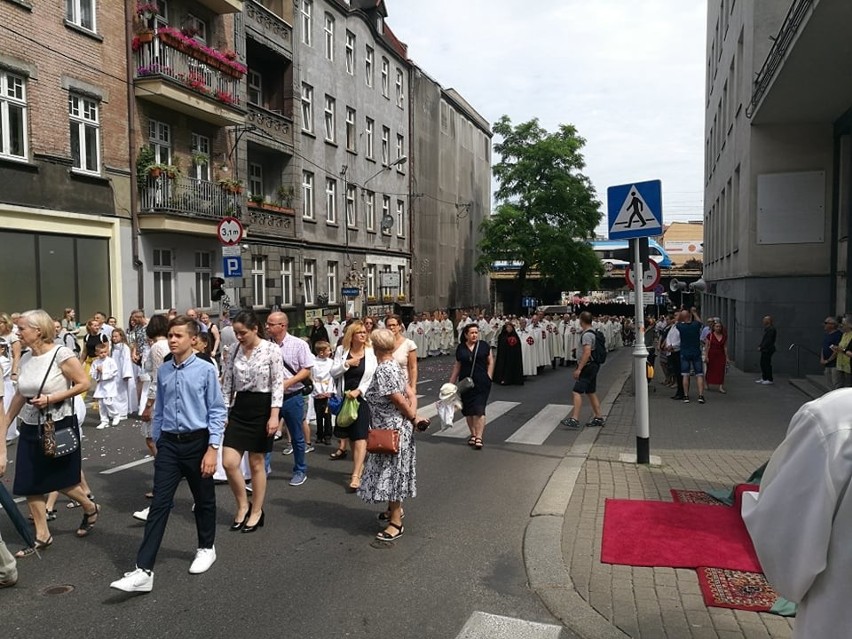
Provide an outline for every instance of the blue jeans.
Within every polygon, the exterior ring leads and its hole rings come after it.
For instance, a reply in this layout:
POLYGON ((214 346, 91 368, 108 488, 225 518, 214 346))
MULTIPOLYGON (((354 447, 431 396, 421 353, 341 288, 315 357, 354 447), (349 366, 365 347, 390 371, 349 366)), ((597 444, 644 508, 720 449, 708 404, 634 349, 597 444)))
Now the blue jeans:
POLYGON ((284 400, 281 410, 281 414, 291 438, 291 442, 293 447, 294 469, 294 473, 298 472, 307 473, 307 468, 305 458, 306 444, 302 427, 304 416, 304 401, 303 397, 299 392, 284 400))

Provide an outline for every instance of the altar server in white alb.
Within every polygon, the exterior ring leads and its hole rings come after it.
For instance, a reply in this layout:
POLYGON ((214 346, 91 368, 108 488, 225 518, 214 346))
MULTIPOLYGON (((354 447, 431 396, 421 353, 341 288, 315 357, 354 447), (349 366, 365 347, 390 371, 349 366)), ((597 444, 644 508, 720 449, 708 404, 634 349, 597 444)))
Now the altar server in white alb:
POLYGON ((98 400, 98 407, 100 418, 100 423, 96 429, 102 429, 118 425, 120 421, 118 402, 118 368, 115 362, 109 355, 110 346, 108 342, 99 342, 95 348, 95 356, 90 369, 90 375, 97 384, 92 398, 98 400))
POLYGON ((793 632, 794 639, 815 639, 852 636, 852 541, 852 492, 849 488, 852 481, 852 388, 834 391, 804 405, 792 418, 786 437, 773 454, 763 477, 759 493, 746 493, 743 499, 742 514, 768 581, 784 597, 799 604, 793 632))

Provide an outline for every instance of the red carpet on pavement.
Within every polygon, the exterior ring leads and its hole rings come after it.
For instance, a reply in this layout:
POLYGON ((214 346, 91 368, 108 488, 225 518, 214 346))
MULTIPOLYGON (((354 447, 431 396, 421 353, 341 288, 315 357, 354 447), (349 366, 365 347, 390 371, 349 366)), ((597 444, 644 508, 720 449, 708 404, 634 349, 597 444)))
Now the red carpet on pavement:
POLYGON ((719 506, 725 506, 725 504, 706 492, 698 490, 674 489, 670 489, 673 501, 680 503, 695 503, 719 506))
POLYGON ((709 567, 762 573, 760 565, 738 508, 721 508, 713 505, 635 500, 607 499, 605 505, 601 559, 605 563, 638 566, 688 568, 709 567))
POLYGON ((769 612, 773 607, 779 596, 761 573, 701 567, 697 571, 699 583, 706 606, 729 608, 758 612, 769 612))

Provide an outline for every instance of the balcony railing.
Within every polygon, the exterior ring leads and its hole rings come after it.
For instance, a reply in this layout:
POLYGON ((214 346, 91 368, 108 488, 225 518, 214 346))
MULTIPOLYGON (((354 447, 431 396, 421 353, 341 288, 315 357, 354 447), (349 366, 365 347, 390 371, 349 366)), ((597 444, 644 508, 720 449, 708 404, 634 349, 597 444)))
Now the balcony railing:
POLYGON ((751 118, 763 97, 768 89, 799 29, 804 20, 806 14, 813 4, 813 0, 794 0, 777 35, 773 41, 773 45, 754 81, 750 103, 746 109, 746 117, 751 118))
POLYGON ((202 49, 190 47, 167 32, 157 32, 150 42, 139 41, 138 36, 134 43, 136 70, 134 79, 165 77, 194 92, 239 110, 243 106, 240 92, 241 78, 244 72, 237 63, 228 61, 220 53, 215 57, 206 53, 202 49))
POLYGON ((171 180, 165 173, 156 178, 148 177, 146 182, 140 188, 140 204, 143 212, 167 212, 181 215, 211 219, 218 219, 234 214, 244 207, 244 194, 225 192, 219 185, 209 181, 179 176, 171 180))
POLYGON ((280 51, 292 56, 292 28, 285 20, 254 0, 249 0, 245 7, 244 13, 247 26, 262 36, 269 39, 275 46, 280 47, 280 51))
POLYGON ((248 103, 247 122, 256 126, 263 133, 258 134, 257 139, 261 144, 267 144, 273 142, 285 145, 291 149, 294 145, 292 119, 254 104, 248 103))

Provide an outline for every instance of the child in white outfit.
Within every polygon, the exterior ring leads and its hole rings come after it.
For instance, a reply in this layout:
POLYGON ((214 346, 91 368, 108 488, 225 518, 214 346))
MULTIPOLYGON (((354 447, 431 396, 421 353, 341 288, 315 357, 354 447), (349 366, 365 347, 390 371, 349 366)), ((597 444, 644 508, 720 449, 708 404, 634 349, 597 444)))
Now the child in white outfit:
POLYGON ((118 402, 118 368, 115 362, 109 355, 110 343, 98 343, 95 349, 96 358, 91 364, 90 375, 97 383, 93 396, 98 401, 100 422, 96 429, 104 429, 110 427, 110 418, 112 421, 111 426, 117 426, 120 421, 118 402))

